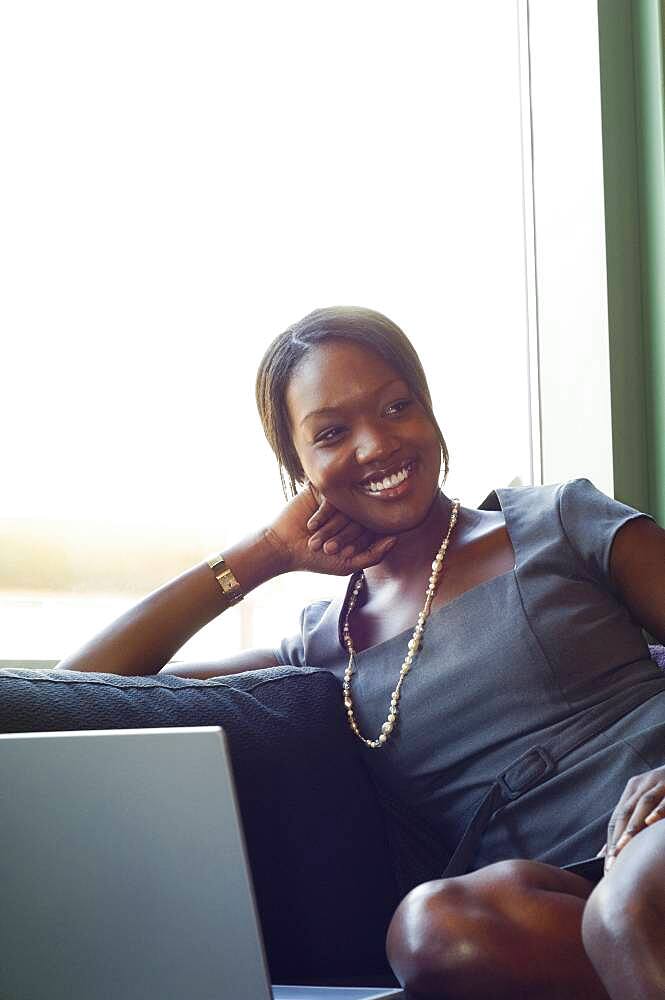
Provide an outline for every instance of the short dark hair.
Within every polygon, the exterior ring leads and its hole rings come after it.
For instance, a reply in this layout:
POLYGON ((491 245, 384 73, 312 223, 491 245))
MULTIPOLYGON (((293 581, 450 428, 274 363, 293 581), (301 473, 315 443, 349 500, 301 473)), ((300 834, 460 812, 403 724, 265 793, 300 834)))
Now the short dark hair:
POLYGON ((423 407, 436 430, 440 442, 444 472, 448 474, 449 458, 447 446, 433 412, 430 392, 422 365, 414 347, 400 328, 381 313, 366 308, 337 306, 315 310, 276 337, 266 351, 259 366, 256 381, 256 401, 266 438, 277 458, 284 493, 288 498, 287 481, 293 497, 297 492, 297 486, 304 481, 305 475, 294 445, 285 401, 288 384, 295 368, 306 353, 313 347, 332 339, 348 340, 374 351, 401 375, 423 407))

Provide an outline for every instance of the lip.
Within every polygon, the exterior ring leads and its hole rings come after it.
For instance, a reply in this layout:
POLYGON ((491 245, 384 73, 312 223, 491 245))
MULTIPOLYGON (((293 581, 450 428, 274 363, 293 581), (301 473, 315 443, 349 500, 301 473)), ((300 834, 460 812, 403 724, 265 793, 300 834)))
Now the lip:
POLYGON ((386 501, 400 498, 407 494, 412 488, 414 476, 417 470, 415 460, 409 459, 393 467, 392 471, 385 470, 381 479, 402 469, 407 465, 411 466, 409 474, 402 482, 393 487, 375 492, 369 491, 369 483, 372 481, 379 481, 379 473, 374 474, 370 477, 368 477, 359 484, 359 490, 363 495, 373 499, 386 501))
POLYGON ((368 485, 373 481, 380 481, 389 476, 396 473, 408 465, 416 466, 414 458, 407 458, 391 464, 384 469, 375 471, 369 474, 361 480, 358 484, 361 488, 368 485))

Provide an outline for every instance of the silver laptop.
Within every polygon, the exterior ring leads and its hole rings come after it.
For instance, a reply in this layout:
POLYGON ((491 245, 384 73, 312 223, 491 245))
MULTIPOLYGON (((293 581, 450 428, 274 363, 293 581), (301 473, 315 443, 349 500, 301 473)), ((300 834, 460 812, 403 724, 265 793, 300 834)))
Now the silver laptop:
POLYGON ((224 733, 217 727, 0 735, 0 997, 15 1000, 274 1000, 356 1000, 403 995, 394 989, 270 986, 224 733))

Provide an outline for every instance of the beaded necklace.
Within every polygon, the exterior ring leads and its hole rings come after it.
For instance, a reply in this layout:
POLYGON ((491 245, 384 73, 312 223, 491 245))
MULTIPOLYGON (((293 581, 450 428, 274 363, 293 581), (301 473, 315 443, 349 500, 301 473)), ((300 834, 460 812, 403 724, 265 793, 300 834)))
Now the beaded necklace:
POLYGON ((421 645, 426 622, 429 616, 449 541, 458 517, 460 500, 454 499, 448 529, 432 564, 432 572, 429 578, 424 605, 419 615, 411 638, 408 643, 408 649, 400 670, 398 681, 392 694, 386 722, 382 725, 380 735, 375 739, 369 739, 361 734, 354 714, 351 692, 351 675, 357 668, 355 653, 350 632, 350 617, 366 578, 362 572, 355 584, 348 601, 343 627, 343 639, 349 654, 349 662, 344 673, 343 688, 344 703, 351 729, 360 740, 373 750, 384 745, 394 730, 398 714, 398 708, 403 682, 421 645))

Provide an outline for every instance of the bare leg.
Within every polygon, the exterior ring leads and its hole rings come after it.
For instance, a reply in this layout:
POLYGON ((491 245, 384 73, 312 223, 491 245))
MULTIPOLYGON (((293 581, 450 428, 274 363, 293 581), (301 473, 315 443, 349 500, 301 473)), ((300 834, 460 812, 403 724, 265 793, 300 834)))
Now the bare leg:
POLYGON ((409 996, 442 1000, 554 1000, 608 1000, 606 992, 584 950, 581 937, 581 925, 585 902, 592 890, 590 881, 540 862, 512 861, 492 865, 466 876, 427 883, 414 889, 401 903, 391 921, 387 938, 388 958, 400 982, 409 990, 409 996))
POLYGON ((665 995, 665 821, 660 821, 637 834, 620 853, 612 869, 592 892, 584 911, 582 930, 585 948, 612 1000, 661 1000, 665 995))

